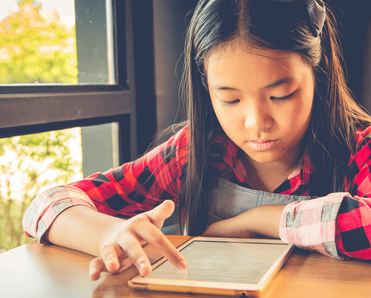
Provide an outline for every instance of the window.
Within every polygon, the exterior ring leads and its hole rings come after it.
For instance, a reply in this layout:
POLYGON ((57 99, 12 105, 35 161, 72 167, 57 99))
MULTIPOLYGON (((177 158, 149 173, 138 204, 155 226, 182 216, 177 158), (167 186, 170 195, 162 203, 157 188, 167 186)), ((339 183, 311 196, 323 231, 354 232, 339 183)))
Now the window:
MULTIPOLYGON (((0 84, 0 105, 2 116, 0 120, 0 137, 5 137, 80 126, 117 122, 120 142, 124 142, 125 146, 120 147, 120 163, 129 160, 136 158, 136 119, 135 115, 136 107, 135 103, 132 36, 131 1, 103 0, 80 0, 75 2, 75 19, 77 67, 77 78, 60 82, 46 83, 50 75, 45 75, 43 84, 41 75, 34 78, 33 82, 23 83, 0 84), (119 11, 121 17, 116 17, 119 11)), ((37 8, 43 3, 51 0, 20 0, 17 5, 30 5, 37 8)), ((41 34, 43 38, 53 34, 52 30, 41 34)), ((25 72, 38 73, 32 67, 25 72)), ((49 72, 59 72, 51 67, 49 72)), ((67 63, 74 64, 70 58, 67 63)), ((47 43, 49 51, 52 47, 47 43)), ((62 3, 66 1, 56 1, 62 3)))
MULTIPOLYGON (((136 112, 135 95, 131 8, 131 0, 68 0, 64 1, 54 0, 10 0, 0 2, 1 13, 7 12, 5 16, 0 14, 0 58, 0 140, 7 144, 12 140, 53 138, 51 134, 69 134, 70 128, 79 134, 81 126, 83 150, 85 144, 99 143, 103 137, 108 137, 112 155, 106 158, 111 167, 136 158, 136 112), (14 11, 9 19, 9 8, 14 11), (27 19, 26 15, 31 15, 34 19, 27 19)), ((0 211, 9 216, 14 213, 3 204, 0 211)), ((77 179, 64 174, 59 174, 69 181, 77 179)), ((96 152, 85 152, 85 156, 99 156, 96 152)), ((96 169, 87 167, 85 176, 96 169)), ((100 171, 107 169, 106 165, 97 166, 100 171)), ((44 148, 39 150, 43 155, 47 153, 44 148)), ((21 205, 12 209, 21 209, 21 205)), ((100 161, 105 159, 100 154, 100 161)), ((1 183, 6 187, 6 180, 1 183)), ((25 159, 24 163, 31 163, 25 159)))

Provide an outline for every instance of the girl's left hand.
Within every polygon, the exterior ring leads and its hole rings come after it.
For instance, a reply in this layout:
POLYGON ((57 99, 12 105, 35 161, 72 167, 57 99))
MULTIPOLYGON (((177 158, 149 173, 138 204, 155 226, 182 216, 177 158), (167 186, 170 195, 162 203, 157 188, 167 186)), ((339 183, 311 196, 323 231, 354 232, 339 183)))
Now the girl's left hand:
POLYGON ((242 238, 252 238, 257 236, 258 234, 244 227, 244 223, 242 219, 238 216, 228 219, 219 221, 214 223, 209 226, 203 234, 203 236, 214 237, 221 237, 242 238))
POLYGON ((268 236, 274 238, 279 238, 279 225, 282 213, 286 205, 266 205, 264 206, 260 206, 247 211, 235 217, 217 222, 216 222, 209 226, 203 234, 203 236, 220 237, 243 238, 251 238, 260 235, 268 236))

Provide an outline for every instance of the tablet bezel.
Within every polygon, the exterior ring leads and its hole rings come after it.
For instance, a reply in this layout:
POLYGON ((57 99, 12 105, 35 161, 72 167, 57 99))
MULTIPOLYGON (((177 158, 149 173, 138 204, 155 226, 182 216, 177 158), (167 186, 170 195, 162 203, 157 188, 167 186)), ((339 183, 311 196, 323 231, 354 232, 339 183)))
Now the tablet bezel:
MULTIPOLYGON (((129 285, 135 289, 144 290, 164 291, 188 293, 232 295, 249 295, 258 296, 260 292, 264 290, 266 286, 269 282, 277 273, 289 256, 294 246, 277 239, 253 238, 246 239, 236 238, 226 238, 204 237, 193 237, 177 248, 179 251, 188 246, 193 242, 197 241, 216 242, 250 243, 273 244, 286 245, 286 247, 280 255, 276 259, 264 274, 257 284, 245 283, 240 283, 220 282, 189 280, 151 278, 143 277, 139 275, 129 281, 129 285)), ((153 270, 168 260, 166 258, 162 258, 152 265, 153 270)))

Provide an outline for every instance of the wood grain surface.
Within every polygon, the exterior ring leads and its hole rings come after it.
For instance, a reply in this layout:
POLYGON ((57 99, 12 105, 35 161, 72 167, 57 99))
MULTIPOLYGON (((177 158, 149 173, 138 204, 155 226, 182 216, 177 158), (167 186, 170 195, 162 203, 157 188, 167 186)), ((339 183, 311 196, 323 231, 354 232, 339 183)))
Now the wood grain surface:
MULTIPOLYGON (((128 285, 128 280, 138 274, 136 269, 132 267, 118 275, 103 274, 98 281, 90 281, 88 272, 89 264, 93 257, 89 255, 54 245, 39 246, 35 241, 7 252, 0 254, 0 298, 10 297, 14 298, 45 297, 52 298, 69 297, 188 297, 190 295, 149 292, 143 292, 132 290, 128 285)), ((286 297, 314 298, 321 297, 346 297, 367 298, 371 297, 371 264, 366 261, 349 260, 345 261, 339 261, 323 256, 317 253, 296 249, 264 293, 263 297, 275 298, 286 297)), ((147 246, 145 249, 151 261, 158 260, 161 256, 152 246, 147 246)), ((168 236, 174 246, 178 246, 190 238, 184 236, 168 236)), ((198 297, 213 297, 204 295, 198 297)))

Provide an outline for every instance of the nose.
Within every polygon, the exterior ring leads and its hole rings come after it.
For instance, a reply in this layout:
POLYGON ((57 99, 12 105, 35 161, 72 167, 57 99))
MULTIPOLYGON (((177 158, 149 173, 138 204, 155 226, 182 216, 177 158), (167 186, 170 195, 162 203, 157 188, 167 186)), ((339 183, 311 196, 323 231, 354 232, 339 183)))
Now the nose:
POLYGON ((250 104, 247 108, 246 106, 245 121, 245 128, 249 130, 259 131, 263 131, 268 130, 273 126, 274 121, 271 113, 267 107, 262 103, 256 102, 258 103, 250 104))

